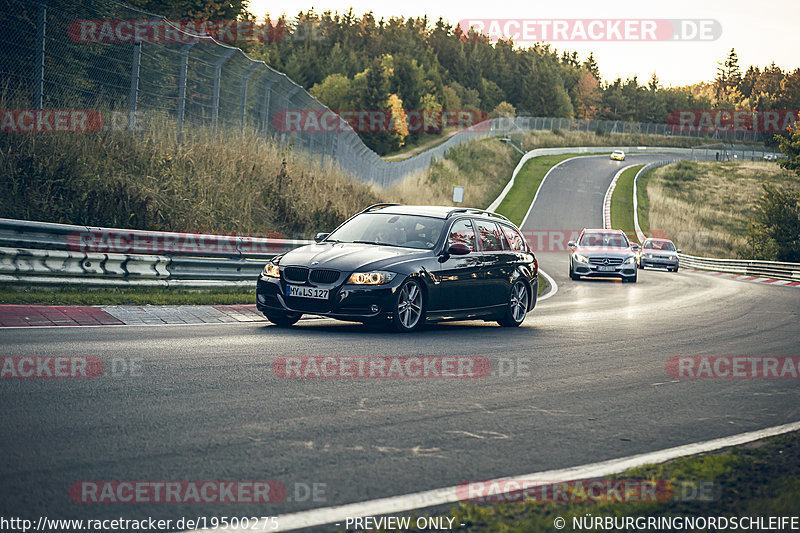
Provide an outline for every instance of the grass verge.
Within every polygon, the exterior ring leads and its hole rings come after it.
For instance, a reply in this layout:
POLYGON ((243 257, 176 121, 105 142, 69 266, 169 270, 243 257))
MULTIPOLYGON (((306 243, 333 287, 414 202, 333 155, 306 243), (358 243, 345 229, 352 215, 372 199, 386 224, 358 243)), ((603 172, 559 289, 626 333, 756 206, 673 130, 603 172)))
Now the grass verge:
MULTIPOLYGON (((570 533, 599 528, 573 528, 573 518, 604 517, 684 517, 741 517, 796 516, 800 493, 800 434, 796 432, 710 453, 676 459, 665 463, 635 468, 609 478, 620 480, 667 481, 676 491, 665 501, 592 501, 577 491, 567 492, 560 502, 525 501, 502 503, 462 503, 443 516, 454 519, 455 532, 553 533, 555 518, 562 517, 567 525, 559 531, 570 533)), ((703 529, 681 528, 685 531, 707 531, 703 529)), ((419 531, 413 528, 403 531, 419 531)))
POLYGON ((646 236, 650 235, 649 217, 650 201, 647 190, 649 182, 653 175, 653 168, 643 174, 639 179, 637 183, 637 197, 638 203, 639 221, 642 231, 646 236))
POLYGON ((408 204, 437 205, 455 205, 452 201, 453 185, 465 186, 463 206, 481 207, 488 206, 500 193, 511 175, 521 156, 517 151, 495 138, 476 140, 449 149, 445 157, 434 161, 427 172, 410 176, 383 194, 388 200, 408 204))
POLYGON ((781 169, 777 164, 770 162, 714 162, 680 161, 680 162, 653 170, 639 186, 639 190, 646 189, 646 200, 640 206, 640 222, 648 228, 647 235, 670 237, 685 254, 724 258, 737 258, 746 247, 746 235, 749 224, 754 220, 755 208, 762 193, 762 184, 766 183, 795 191, 800 190, 800 179, 792 172, 781 169))
POLYGON ((0 304, 35 305, 206 305, 251 304, 255 301, 254 288, 238 287, 206 289, 192 289, 137 287, 111 288, 91 288, 68 286, 47 287, 0 284, 0 304))
POLYGON ((611 220, 612 228, 623 230, 632 242, 638 242, 636 237, 633 208, 633 183, 636 173, 645 165, 636 165, 624 171, 618 179, 612 195, 611 204, 611 220))

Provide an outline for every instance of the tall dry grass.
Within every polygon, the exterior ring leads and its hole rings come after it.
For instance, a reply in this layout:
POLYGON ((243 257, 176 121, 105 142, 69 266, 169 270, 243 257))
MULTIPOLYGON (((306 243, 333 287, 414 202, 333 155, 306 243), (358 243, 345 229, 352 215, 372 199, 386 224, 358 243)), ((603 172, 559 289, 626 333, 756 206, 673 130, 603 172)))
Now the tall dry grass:
POLYGON ((485 208, 496 198, 505 186, 521 156, 517 151, 496 139, 484 139, 470 142, 450 149, 445 158, 436 160, 427 171, 410 176, 385 192, 385 197, 392 201, 408 204, 435 205, 455 205, 452 200, 454 185, 465 186, 463 206, 485 208))
POLYGON ((683 252, 694 255, 727 258, 735 258, 739 249, 746 245, 746 230, 753 218, 756 204, 762 192, 762 183, 769 183, 800 190, 800 182, 796 175, 768 162, 683 162, 656 169, 646 185, 649 199, 649 225, 651 234, 664 234, 670 237, 683 252))
POLYGON ((290 236, 301 236, 331 229, 349 215, 367 205, 383 200, 379 193, 331 165, 324 165, 251 133, 230 132, 214 137, 199 129, 190 131, 182 145, 177 143, 173 128, 150 127, 144 132, 130 133, 105 130, 90 134, 7 134, 0 137, 0 217, 142 229, 230 233, 234 232, 277 233, 290 236))

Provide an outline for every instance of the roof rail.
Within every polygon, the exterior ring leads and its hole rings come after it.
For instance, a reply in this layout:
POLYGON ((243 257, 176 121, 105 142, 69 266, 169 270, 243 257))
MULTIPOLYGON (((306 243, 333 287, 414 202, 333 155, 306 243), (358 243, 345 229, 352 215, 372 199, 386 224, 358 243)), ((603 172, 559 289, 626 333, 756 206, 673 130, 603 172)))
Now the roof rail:
POLYGON ((473 208, 457 208, 449 211, 446 218, 449 218, 453 215, 457 213, 477 213, 492 217, 496 217, 506 221, 510 222, 508 218, 500 214, 490 211, 473 208))
POLYGON ((365 213, 373 210, 379 208, 393 206, 402 205, 398 203, 377 203, 379 204, 374 204, 364 209, 361 213, 365 213))

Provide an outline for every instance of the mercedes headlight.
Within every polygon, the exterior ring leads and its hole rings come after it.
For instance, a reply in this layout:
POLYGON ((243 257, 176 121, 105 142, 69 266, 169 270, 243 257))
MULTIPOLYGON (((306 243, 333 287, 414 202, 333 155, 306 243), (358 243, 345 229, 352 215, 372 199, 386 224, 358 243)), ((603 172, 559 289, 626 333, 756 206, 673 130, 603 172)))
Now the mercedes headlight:
POLYGON ((369 272, 355 272, 349 277, 347 283, 358 285, 379 285, 389 283, 396 275, 395 273, 383 271, 373 271, 369 272))
POLYGON ((631 256, 627 258, 624 261, 625 264, 631 264, 635 262, 635 256, 631 256))
POLYGON ((276 278, 280 278, 280 273, 278 265, 270 262, 266 264, 264 268, 262 273, 262 277, 276 278))
POLYGON ((586 263, 590 262, 588 261, 590 260, 586 257, 580 254, 576 253, 573 257, 574 257, 576 261, 586 263))

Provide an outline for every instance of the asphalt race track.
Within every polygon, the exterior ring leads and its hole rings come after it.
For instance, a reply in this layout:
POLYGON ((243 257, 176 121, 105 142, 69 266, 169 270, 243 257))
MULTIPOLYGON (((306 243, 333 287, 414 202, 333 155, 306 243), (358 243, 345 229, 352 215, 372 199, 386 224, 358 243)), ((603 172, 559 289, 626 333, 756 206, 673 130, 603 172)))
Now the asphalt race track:
MULTIPOLYGON (((137 360, 138 370, 92 379, 9 379, 0 381, 0 465, 0 515, 61 518, 264 516, 410 493, 475 480, 571 466, 667 448, 800 420, 800 388, 794 379, 722 379, 674 380, 664 370, 668 358, 680 355, 797 356, 800 333, 800 290, 739 282, 688 272, 640 271, 637 285, 613 280, 569 281, 567 254, 538 253, 541 267, 558 281, 559 293, 540 304, 517 330, 481 322, 440 325, 406 336, 328 320, 305 321, 288 331, 262 323, 193 326, 0 329, 2 355, 92 355, 106 362, 137 360), (271 364, 279 356, 480 355, 511 373, 479 379, 278 379, 271 364), (273 505, 235 504, 82 504, 71 502, 68 491, 71 484, 89 480, 125 481, 240 480, 278 480, 289 489, 289 499, 273 505), (314 484, 325 484, 316 501, 304 494, 314 484)), ((552 172, 545 183, 524 229, 569 230, 602 226, 602 197, 620 167, 655 160, 660 156, 631 156, 621 164, 600 156, 571 160, 552 172)))

